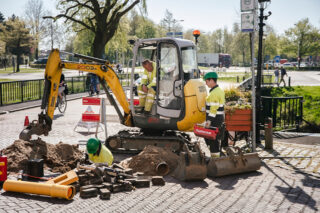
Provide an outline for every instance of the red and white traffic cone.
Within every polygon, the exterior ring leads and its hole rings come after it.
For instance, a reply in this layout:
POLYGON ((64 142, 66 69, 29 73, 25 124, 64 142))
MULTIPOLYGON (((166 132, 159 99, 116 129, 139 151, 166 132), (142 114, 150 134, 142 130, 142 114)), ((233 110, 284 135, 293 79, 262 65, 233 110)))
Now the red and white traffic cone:
POLYGON ((25 116, 24 127, 28 126, 29 124, 29 120, 28 116, 25 116))

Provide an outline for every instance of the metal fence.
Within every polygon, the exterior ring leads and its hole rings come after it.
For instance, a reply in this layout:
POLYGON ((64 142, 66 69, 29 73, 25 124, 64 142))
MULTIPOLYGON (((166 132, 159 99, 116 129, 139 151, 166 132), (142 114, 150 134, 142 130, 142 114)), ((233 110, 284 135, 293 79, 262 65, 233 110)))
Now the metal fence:
MULTIPOLYGON (((39 100, 43 97, 44 83, 44 79, 40 79, 38 80, 15 81, 7 82, 0 82, 0 106, 2 106, 30 101, 39 100)), ((90 80, 87 75, 83 75, 85 76, 67 77, 65 78, 68 88, 70 94, 82 93, 89 90, 90 80)), ((123 86, 128 86, 129 84, 131 74, 126 74, 117 74, 120 81, 123 86)), ((135 75, 135 79, 139 76, 135 75)))
MULTIPOLYGON (((10 104, 19 103, 41 99, 43 95, 44 86, 44 82, 43 78, 38 80, 15 81, 9 82, 0 82, 0 106, 8 105, 10 104)), ((69 93, 73 94, 76 93, 81 93, 87 91, 86 82, 87 76, 78 76, 76 77, 69 77, 65 78, 69 89, 69 93)))
POLYGON ((303 98, 302 96, 294 97, 268 97, 262 96, 262 109, 261 113, 264 120, 270 117, 273 119, 273 127, 275 127, 283 129, 287 129, 294 128, 298 129, 302 121, 303 113, 303 98))

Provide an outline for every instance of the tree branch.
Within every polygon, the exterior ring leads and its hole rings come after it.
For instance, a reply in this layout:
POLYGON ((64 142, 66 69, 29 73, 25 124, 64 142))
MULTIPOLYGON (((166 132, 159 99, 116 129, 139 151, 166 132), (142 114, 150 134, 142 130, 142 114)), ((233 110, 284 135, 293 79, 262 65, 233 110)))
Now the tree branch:
POLYGON ((72 17, 65 14, 60 14, 54 17, 52 16, 46 16, 42 17, 45 19, 49 18, 54 20, 55 21, 60 18, 65 18, 67 22, 69 20, 77 23, 94 32, 95 32, 95 28, 92 27, 88 25, 82 21, 76 19, 72 17))

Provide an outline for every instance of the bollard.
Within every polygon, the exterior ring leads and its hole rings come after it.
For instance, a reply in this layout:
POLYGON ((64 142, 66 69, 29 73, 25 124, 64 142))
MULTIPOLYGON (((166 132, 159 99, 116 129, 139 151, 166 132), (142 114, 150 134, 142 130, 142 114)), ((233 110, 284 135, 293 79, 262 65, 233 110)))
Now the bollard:
POLYGON ((288 77, 288 86, 291 87, 291 77, 288 77))
POLYGON ((272 118, 268 117, 266 120, 265 125, 265 149, 273 149, 273 131, 272 118))
POLYGON ((239 76, 237 76, 237 83, 239 83, 239 76))

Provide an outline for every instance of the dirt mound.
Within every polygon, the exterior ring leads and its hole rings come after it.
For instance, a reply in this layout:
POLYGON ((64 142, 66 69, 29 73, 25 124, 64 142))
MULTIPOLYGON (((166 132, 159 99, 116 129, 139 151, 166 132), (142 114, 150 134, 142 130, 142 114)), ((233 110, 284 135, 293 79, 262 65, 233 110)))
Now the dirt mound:
POLYGON ((63 173, 75 168, 77 163, 84 154, 78 149, 76 145, 65 144, 61 142, 56 145, 48 144, 39 138, 37 140, 33 140, 29 142, 21 140, 16 140, 13 144, 6 148, 2 150, 2 153, 7 156, 8 160, 8 171, 17 172, 20 170, 25 170, 28 160, 35 159, 44 159, 44 167, 52 168, 51 169, 52 172, 59 172, 63 173))
POLYGON ((169 172, 170 172, 174 171, 178 164, 178 159, 179 159, 178 155, 174 154, 169 148, 164 148, 152 146, 146 146, 143 151, 137 155, 133 157, 130 160, 124 161, 124 166, 131 168, 132 168, 134 172, 144 172, 145 175, 157 175, 156 171, 155 169, 158 164, 162 162, 166 162, 168 164, 169 168, 169 172))

